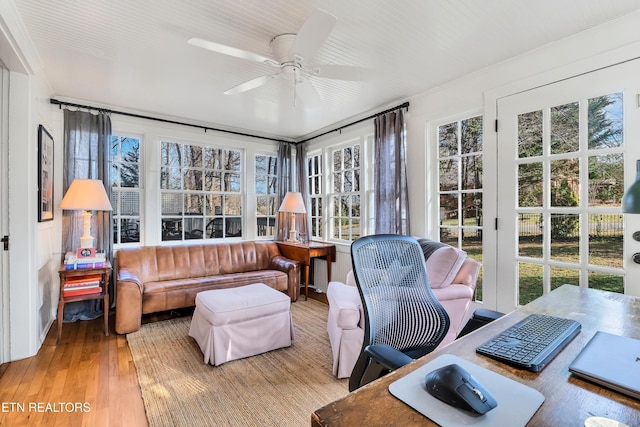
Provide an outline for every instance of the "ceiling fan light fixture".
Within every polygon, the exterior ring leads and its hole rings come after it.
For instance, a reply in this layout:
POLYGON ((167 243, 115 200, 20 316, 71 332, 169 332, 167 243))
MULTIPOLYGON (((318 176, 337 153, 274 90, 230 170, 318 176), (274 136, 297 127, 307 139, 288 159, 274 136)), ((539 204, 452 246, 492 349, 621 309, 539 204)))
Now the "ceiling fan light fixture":
POLYGON ((294 56, 291 52, 291 47, 296 37, 296 34, 286 33, 274 37, 270 43, 270 47, 274 55, 275 59, 281 63, 281 64, 289 62, 296 62, 294 56))
POLYGON ((337 20, 335 16, 321 9, 316 9, 300 28, 297 34, 291 33, 285 33, 277 35, 271 39, 269 45, 273 54, 273 58, 229 46, 201 39, 193 38, 188 40, 189 44, 210 50, 215 52, 264 64, 279 68, 276 73, 266 74, 242 83, 223 92, 227 95, 233 95, 249 91, 265 84, 272 78, 279 77, 283 79, 293 86, 294 100, 299 97, 308 106, 317 106, 320 102, 320 96, 309 78, 313 77, 343 80, 359 80, 364 75, 366 70, 357 67, 328 65, 313 68, 309 65, 309 61, 326 41, 330 34, 337 20))

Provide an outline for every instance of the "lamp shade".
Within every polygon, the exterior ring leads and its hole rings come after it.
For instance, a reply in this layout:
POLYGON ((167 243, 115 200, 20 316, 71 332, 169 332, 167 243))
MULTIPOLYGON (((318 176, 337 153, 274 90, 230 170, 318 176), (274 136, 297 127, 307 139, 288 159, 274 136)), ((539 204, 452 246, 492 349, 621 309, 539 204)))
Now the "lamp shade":
POLYGON ((94 210, 101 211, 111 211, 112 207, 109 199, 106 193, 102 180, 82 179, 74 179, 63 198, 60 204, 60 208, 64 210, 81 210, 90 211, 94 210))
POLYGON ((301 193, 297 192, 287 192, 279 208, 279 212, 302 213, 306 213, 306 211, 302 197, 301 193))
POLYGON ((637 162, 637 174, 636 179, 627 190, 626 190, 622 199, 622 209, 623 213, 640 214, 640 159, 637 162))

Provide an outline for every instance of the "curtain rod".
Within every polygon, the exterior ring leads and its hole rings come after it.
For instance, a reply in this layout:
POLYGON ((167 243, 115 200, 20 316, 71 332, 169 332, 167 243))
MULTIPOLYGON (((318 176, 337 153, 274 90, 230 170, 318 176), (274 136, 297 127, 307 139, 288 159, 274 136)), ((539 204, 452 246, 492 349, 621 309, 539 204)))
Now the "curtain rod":
POLYGON ((408 101, 395 107, 387 109, 383 111, 373 114, 369 116, 350 123, 339 127, 314 136, 310 138, 300 141, 296 142, 296 146, 298 144, 304 143, 333 132, 340 131, 345 128, 362 122, 368 120, 375 118, 393 111, 404 108, 409 108, 410 104, 408 101))
POLYGON ((322 133, 304 140, 296 142, 256 135, 235 131, 210 127, 189 123, 165 119, 149 116, 115 110, 96 107, 58 100, 51 97, 50 103, 60 107, 65 106, 95 110, 132 117, 162 122, 165 123, 181 125, 203 129, 205 132, 209 130, 237 135, 242 136, 261 139, 278 142, 297 144, 304 143, 333 132, 340 131, 345 128, 377 117, 402 108, 409 108, 410 104, 408 101, 401 104, 350 123, 322 133))
POLYGON ((165 123, 181 125, 203 129, 205 133, 209 130, 242 136, 263 139, 278 142, 294 143, 293 142, 264 136, 254 135, 237 131, 215 128, 206 126, 183 122, 132 113, 108 109, 61 101, 51 98, 49 103, 60 106, 67 106, 92 110, 96 110, 108 113, 115 114, 144 119, 157 121, 165 123))

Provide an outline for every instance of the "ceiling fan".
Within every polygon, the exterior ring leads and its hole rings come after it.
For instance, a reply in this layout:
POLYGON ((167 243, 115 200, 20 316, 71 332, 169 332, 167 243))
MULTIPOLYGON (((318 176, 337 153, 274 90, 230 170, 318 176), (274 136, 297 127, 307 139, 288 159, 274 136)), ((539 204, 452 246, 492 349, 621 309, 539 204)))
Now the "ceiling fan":
POLYGON ((297 34, 287 33, 274 36, 270 42, 270 47, 273 54, 272 58, 248 51, 198 38, 192 38, 188 40, 189 44, 223 54, 247 60, 266 64, 279 70, 244 82, 225 91, 224 94, 231 95, 242 93, 264 85, 272 78, 282 78, 290 82, 294 89, 294 106, 298 95, 308 106, 314 106, 320 104, 320 98, 316 89, 310 81, 310 77, 355 81, 369 80, 369 70, 363 68, 340 65, 324 65, 313 67, 309 64, 309 60, 324 43, 328 37, 337 21, 336 17, 320 9, 316 9, 314 13, 307 19, 300 29, 297 34))

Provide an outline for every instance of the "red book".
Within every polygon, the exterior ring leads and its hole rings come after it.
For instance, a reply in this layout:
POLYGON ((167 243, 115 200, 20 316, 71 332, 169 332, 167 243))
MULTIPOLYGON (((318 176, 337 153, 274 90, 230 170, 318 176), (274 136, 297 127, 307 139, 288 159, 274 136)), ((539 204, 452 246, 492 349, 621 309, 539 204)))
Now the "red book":
POLYGON ((95 281, 97 282, 78 283, 65 285, 64 288, 65 290, 69 289, 70 290, 86 288, 95 287, 99 287, 100 283, 101 282, 95 281))
POLYGON ((99 283, 96 283, 92 284, 82 285, 64 286, 64 292, 71 291, 87 289, 100 288, 99 283))
POLYGON ((97 287, 93 287, 85 289, 69 290, 70 291, 65 290, 63 294, 64 297, 70 297, 83 295, 98 294, 101 292, 101 288, 99 286, 97 287))
POLYGON ((66 285, 72 285, 78 283, 98 282, 101 281, 102 277, 101 275, 97 274, 93 275, 89 275, 73 277, 68 277, 65 282, 66 285))

